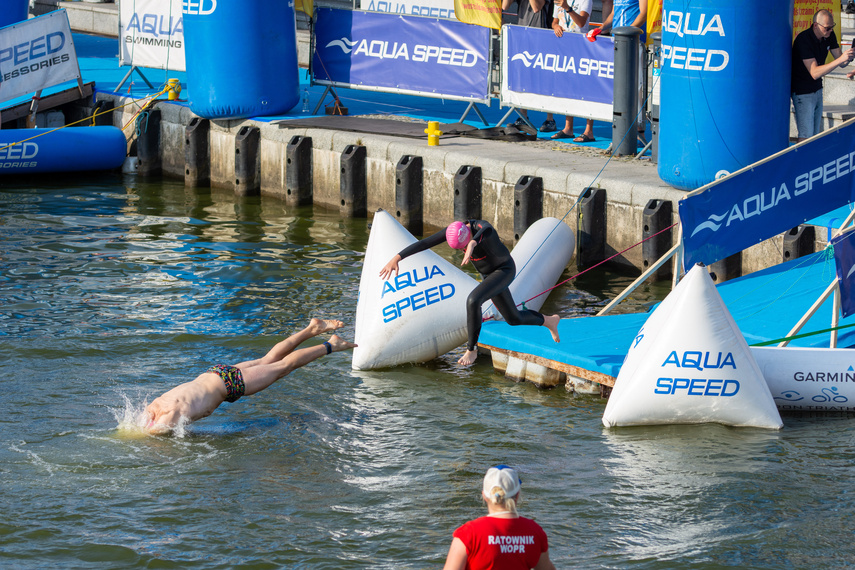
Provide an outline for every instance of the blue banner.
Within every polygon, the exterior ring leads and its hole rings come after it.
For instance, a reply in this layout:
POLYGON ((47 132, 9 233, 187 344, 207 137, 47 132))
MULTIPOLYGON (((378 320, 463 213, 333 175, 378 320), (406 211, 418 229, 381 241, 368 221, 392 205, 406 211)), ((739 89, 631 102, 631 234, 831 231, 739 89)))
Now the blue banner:
POLYGON ((426 96, 483 101, 489 98, 489 61, 490 29, 456 21, 325 8, 318 8, 313 59, 313 76, 316 82, 356 88, 414 93, 426 96))
POLYGON ((507 35, 507 50, 504 69, 507 76, 507 86, 511 91, 600 103, 611 105, 613 100, 614 58, 614 43, 608 38, 594 42, 589 42, 583 34, 566 33, 559 39, 552 30, 518 26, 503 26, 503 33, 507 35))
POLYGON ((689 268, 698 263, 711 264, 799 225, 811 219, 851 202, 855 183, 855 122, 849 121, 839 128, 826 133, 814 140, 789 149, 690 194, 679 202, 679 215, 682 226, 685 267, 689 268))
POLYGON ((843 317, 847 317, 855 313, 855 243, 852 242, 855 237, 855 232, 850 231, 832 240, 834 251, 837 275, 839 283, 841 298, 841 310, 843 317))

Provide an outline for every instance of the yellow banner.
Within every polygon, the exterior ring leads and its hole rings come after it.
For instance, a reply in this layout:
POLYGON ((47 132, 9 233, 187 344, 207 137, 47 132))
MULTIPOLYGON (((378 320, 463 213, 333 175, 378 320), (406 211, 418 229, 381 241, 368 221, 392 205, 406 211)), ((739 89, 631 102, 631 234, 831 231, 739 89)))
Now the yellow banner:
MULTIPOLYGON (((841 2, 837 0, 795 0, 793 16, 793 41, 800 32, 811 27, 813 16, 818 10, 823 9, 829 10, 832 13, 835 24, 835 34, 843 49, 842 43, 840 19, 841 11, 841 2)), ((825 63, 834 59, 830 51, 825 63)))
POLYGON ((295 0, 295 10, 307 14, 311 18, 313 18, 313 0, 295 0))
POLYGON ((648 0, 648 7, 646 27, 647 36, 646 37, 646 45, 651 45, 652 41, 650 37, 651 34, 657 32, 661 32, 662 22, 662 0, 648 0))
POLYGON ((502 12, 500 0, 454 0, 455 17, 462 22, 477 25, 494 29, 500 29, 502 24, 502 12))
POLYGON ((835 24, 835 34, 838 40, 841 41, 841 28, 840 24, 841 4, 840 0, 795 0, 793 16, 793 40, 800 33, 811 26, 812 22, 813 16, 818 10, 824 9, 828 10, 832 13, 835 24))

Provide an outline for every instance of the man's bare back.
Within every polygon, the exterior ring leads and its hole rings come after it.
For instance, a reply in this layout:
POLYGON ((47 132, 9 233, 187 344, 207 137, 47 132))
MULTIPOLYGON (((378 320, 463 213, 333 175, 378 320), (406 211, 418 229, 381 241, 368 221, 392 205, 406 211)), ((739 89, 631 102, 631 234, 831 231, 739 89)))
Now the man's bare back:
POLYGON ((152 434, 167 434, 183 422, 189 423, 208 416, 225 401, 234 401, 244 395, 250 395, 261 391, 292 371, 329 353, 351 349, 357 346, 333 334, 327 342, 315 346, 297 349, 302 342, 320 334, 343 327, 342 321, 313 318, 306 328, 276 345, 262 358, 229 366, 218 365, 201 374, 193 380, 179 385, 152 401, 145 410, 145 429, 152 434))
POLYGON ((160 433, 167 432, 177 426, 182 417, 191 422, 208 416, 226 399, 226 390, 223 382, 219 376, 211 371, 202 374, 192 381, 180 385, 170 390, 154 400, 145 410, 150 419, 147 426, 151 433, 160 433))

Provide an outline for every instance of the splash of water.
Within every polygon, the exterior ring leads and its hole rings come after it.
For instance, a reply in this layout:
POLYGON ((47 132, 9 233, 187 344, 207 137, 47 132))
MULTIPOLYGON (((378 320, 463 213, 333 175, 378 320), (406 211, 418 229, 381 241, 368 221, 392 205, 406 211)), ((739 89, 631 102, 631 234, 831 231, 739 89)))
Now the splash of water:
POLYGON ((149 426, 149 418, 146 413, 146 409, 149 403, 147 397, 140 400, 135 400, 123 393, 119 394, 123 401, 123 406, 111 410, 117 424, 117 430, 120 436, 135 437, 155 435, 170 435, 181 438, 185 436, 187 432, 186 426, 191 422, 185 417, 181 417, 178 424, 170 429, 156 429, 158 426, 149 426))

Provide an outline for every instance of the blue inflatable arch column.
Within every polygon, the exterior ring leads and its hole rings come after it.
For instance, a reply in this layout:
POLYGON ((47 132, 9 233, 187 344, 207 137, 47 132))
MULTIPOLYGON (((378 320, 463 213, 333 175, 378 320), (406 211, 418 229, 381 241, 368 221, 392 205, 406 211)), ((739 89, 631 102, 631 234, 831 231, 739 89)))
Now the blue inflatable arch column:
POLYGON ((29 4, 29 0, 3 0, 0 3, 0 27, 11 25, 28 19, 29 4))
POLYGON ((188 88, 190 95, 190 108, 196 114, 207 119, 231 119, 287 113, 299 100, 299 87, 295 12, 293 0, 190 0, 184 2, 183 17, 188 88))
POLYGON ((786 148, 789 144, 791 55, 793 0, 665 0, 663 4, 662 45, 662 67, 660 93, 660 132, 658 172, 661 179, 679 189, 693 190, 786 148))

